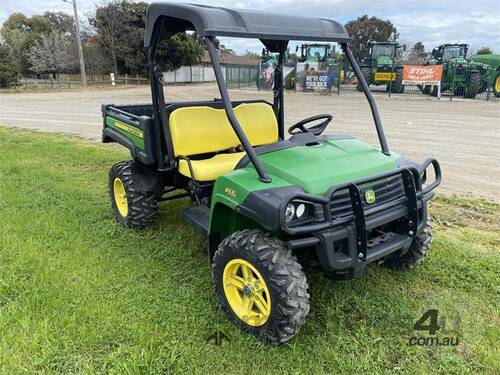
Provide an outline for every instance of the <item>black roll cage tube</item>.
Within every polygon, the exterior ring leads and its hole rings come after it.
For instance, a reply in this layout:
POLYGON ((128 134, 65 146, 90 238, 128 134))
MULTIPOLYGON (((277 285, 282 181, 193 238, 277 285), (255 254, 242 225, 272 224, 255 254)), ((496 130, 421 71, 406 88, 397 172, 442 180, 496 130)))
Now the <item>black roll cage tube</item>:
MULTIPOLYGON (((160 72, 155 60, 158 46, 164 22, 162 21, 155 25, 148 53, 148 65, 151 87, 156 154, 158 161, 158 170, 163 171, 171 170, 175 166, 175 162, 168 125, 167 112, 162 83, 159 77, 160 72), (164 152, 166 148, 168 154, 166 163, 164 152)), ((212 36, 206 36, 205 40, 212 63, 216 79, 226 115, 231 125, 262 182, 271 182, 271 178, 267 174, 254 149, 249 142, 234 113, 221 67, 212 36)), ((342 41, 341 47, 354 71, 358 80, 369 103, 382 152, 388 156, 390 153, 378 110, 373 96, 347 43, 342 41)), ((284 140, 284 103, 283 70, 284 56, 287 43, 283 43, 277 52, 279 52, 278 65, 275 70, 274 95, 274 109, 278 122, 279 139, 284 140)))
POLYGON ((271 178, 267 174, 254 149, 249 142, 238 121, 234 113, 231 101, 229 96, 216 50, 212 37, 206 37, 205 40, 212 63, 221 96, 226 114, 231 125, 247 154, 250 160, 254 166, 258 174, 261 181, 267 183, 271 182, 271 178))
POLYGON ((389 149, 381 121, 380 116, 375 100, 363 75, 347 43, 341 43, 341 47, 353 69, 355 73, 357 78, 361 85, 364 93, 369 103, 372 114, 377 132, 378 137, 382 152, 387 155, 391 155, 389 149))

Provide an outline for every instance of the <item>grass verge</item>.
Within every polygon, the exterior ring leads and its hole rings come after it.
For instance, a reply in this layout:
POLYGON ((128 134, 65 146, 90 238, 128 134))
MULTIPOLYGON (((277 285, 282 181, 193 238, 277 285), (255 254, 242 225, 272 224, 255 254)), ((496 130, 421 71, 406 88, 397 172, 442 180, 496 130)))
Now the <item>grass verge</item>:
POLYGON ((499 361, 500 207, 496 203, 453 197, 438 197, 430 209, 435 219, 435 240, 431 256, 424 265, 410 272, 397 273, 378 266, 370 267, 361 278, 343 282, 329 280, 317 274, 310 278, 311 312, 300 334, 287 345, 269 347, 240 332, 216 305, 203 239, 181 220, 179 212, 185 201, 161 204, 159 219, 151 228, 140 231, 125 230, 114 221, 107 196, 107 171, 112 164, 129 156, 121 149, 55 135, 0 128, 0 373, 97 373, 298 373, 500 373, 499 361), (427 333, 412 330, 414 322, 428 309, 438 309, 440 327, 436 337, 458 337, 458 346, 413 346, 408 343, 412 336, 428 337, 427 333), (219 346, 206 338, 218 329, 229 338, 219 346))

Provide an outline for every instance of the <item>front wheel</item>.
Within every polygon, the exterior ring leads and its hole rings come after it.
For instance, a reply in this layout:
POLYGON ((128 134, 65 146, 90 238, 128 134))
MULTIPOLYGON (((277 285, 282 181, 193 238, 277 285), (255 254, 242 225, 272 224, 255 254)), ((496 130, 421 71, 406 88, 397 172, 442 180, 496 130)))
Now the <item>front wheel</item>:
POLYGON ((468 84, 465 89, 464 96, 466 98, 475 98, 476 96, 480 91, 481 85, 481 81, 479 72, 470 72, 469 76, 469 80, 468 84))
POLYGON ((245 331, 250 332, 262 341, 273 344, 278 344, 289 340, 296 335, 304 323, 309 310, 309 297, 306 277, 300 265, 290 251, 283 242, 266 234, 259 230, 251 230, 247 229, 231 234, 219 246, 214 256, 213 263, 213 274, 217 298, 219 302, 233 321, 245 331))
POLYGON ((433 242, 432 227, 430 218, 428 218, 422 232, 416 237, 408 251, 400 257, 388 259, 384 264, 396 270, 402 270, 411 269, 423 262, 428 255, 431 248, 432 240, 433 242))
POLYGON ((395 73, 396 75, 395 79, 392 83, 391 88, 391 92, 394 93, 404 93, 403 76, 403 70, 401 69, 396 69, 395 73))
MULTIPOLYGON (((371 68, 369 67, 361 67, 361 72, 368 86, 370 86, 372 79, 372 75, 371 68)), ((362 85, 361 85, 359 81, 357 85, 357 90, 361 92, 363 91, 362 85)))

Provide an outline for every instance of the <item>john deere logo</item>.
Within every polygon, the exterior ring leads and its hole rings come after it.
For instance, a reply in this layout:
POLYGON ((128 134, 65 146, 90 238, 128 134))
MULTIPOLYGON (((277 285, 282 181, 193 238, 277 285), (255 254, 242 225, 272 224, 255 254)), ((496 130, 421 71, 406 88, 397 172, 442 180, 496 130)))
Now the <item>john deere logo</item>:
POLYGON ((365 199, 368 204, 372 204, 375 203, 376 199, 376 196, 374 191, 370 189, 371 190, 366 190, 364 194, 365 195, 365 199))

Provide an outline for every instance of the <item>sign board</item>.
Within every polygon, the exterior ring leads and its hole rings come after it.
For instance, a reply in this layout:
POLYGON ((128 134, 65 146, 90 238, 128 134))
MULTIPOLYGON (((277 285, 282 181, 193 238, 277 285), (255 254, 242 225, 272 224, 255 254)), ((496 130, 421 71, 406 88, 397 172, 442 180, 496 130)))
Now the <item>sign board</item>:
POLYGON ((328 90, 328 75, 324 74, 325 75, 309 75, 305 76, 305 89, 314 91, 317 90, 328 90))
POLYGON ((403 72, 403 81, 405 84, 410 83, 424 85, 435 85, 441 81, 442 73, 442 65, 423 66, 419 65, 404 65, 403 72))
POLYGON ((396 73, 386 72, 377 72, 376 74, 375 72, 375 77, 374 77, 376 81, 392 81, 396 80, 396 73))
POLYGON ((296 91, 309 92, 330 92, 338 83, 340 68, 340 64, 332 63, 333 64, 325 63, 312 62, 308 63, 297 63, 296 68, 296 91))
POLYGON ((441 65, 421 66, 423 65, 404 65, 403 72, 403 84, 410 84, 422 86, 429 86, 427 85, 437 86, 437 97, 441 99, 441 82, 443 66, 441 65))

